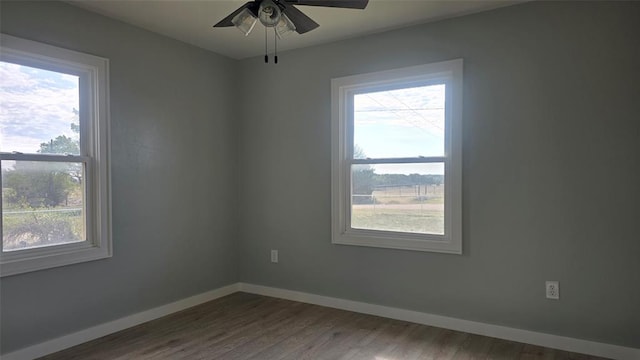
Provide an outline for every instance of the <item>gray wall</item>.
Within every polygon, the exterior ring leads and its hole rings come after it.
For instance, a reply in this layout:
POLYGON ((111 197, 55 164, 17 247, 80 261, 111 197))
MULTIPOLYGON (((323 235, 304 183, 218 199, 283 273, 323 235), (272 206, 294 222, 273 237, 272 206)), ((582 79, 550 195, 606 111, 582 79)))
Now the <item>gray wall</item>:
POLYGON ((239 227, 242 281, 391 306, 543 332, 640 348, 640 221, 640 44, 640 3, 559 3, 535 2, 449 20, 280 54, 280 65, 264 65, 261 57, 241 61, 243 99, 239 137, 239 227), (464 57, 464 117, 463 210, 464 252, 463 256, 334 245, 330 244, 330 78, 439 61, 464 57), (544 280, 560 280, 561 301, 544 299, 544 280), (269 264, 269 249, 280 249, 280 264, 269 264))
POLYGON ((238 66, 236 61, 60 3, 1 2, 1 31, 5 33, 110 58, 114 258, 8 277, 1 279, 1 348, 4 353, 238 281, 236 229, 236 128, 233 117, 235 88, 233 78, 238 66))

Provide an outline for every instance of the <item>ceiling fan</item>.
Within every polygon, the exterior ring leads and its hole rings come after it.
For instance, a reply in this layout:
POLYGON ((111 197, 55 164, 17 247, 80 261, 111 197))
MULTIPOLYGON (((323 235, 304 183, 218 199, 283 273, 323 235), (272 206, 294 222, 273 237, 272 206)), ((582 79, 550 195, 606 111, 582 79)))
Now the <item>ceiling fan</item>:
MULTIPOLYGON (((266 46, 266 28, 273 28, 276 35, 276 50, 275 63, 277 63, 277 38, 281 38, 286 34, 294 31, 301 34, 311 31, 320 25, 295 7, 294 5, 302 5, 341 8, 360 9, 365 9, 368 4, 369 0, 254 0, 246 3, 216 24, 214 27, 228 27, 235 26, 247 36, 253 29, 258 20, 265 26, 265 48, 266 46)), ((265 62, 268 62, 268 55, 265 55, 265 62)))

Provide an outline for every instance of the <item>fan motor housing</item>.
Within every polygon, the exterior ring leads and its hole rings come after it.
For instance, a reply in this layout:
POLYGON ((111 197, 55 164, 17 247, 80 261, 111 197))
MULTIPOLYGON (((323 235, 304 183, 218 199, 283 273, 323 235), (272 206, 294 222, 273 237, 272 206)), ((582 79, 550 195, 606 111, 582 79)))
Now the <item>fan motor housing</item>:
POLYGON ((280 20, 281 16, 281 10, 278 5, 276 5, 273 1, 269 0, 263 0, 260 4, 258 15, 260 22, 266 27, 273 27, 277 25, 280 20))

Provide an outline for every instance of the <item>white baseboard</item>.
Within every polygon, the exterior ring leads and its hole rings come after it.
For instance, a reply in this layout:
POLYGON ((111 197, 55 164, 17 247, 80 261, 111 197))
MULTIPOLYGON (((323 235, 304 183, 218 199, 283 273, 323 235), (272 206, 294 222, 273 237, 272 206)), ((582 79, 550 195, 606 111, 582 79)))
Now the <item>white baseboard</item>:
POLYGON ((236 283, 180 300, 148 310, 102 324, 54 339, 9 353, 1 356, 3 360, 29 360, 47 355, 92 340, 141 324, 209 301, 234 293, 239 291, 239 284, 236 283))
POLYGON ((276 288, 244 283, 236 283, 187 298, 70 334, 3 355, 1 360, 29 360, 43 356, 141 324, 239 291, 291 300, 395 319, 487 336, 574 352, 621 360, 631 360, 640 359, 640 349, 626 347, 506 327, 390 307, 276 288))
POLYGON ((459 331, 524 343, 573 352, 621 360, 635 360, 640 359, 640 349, 626 347, 525 330, 471 321, 390 307, 295 291, 244 283, 239 283, 239 291, 313 304, 400 320, 459 331))

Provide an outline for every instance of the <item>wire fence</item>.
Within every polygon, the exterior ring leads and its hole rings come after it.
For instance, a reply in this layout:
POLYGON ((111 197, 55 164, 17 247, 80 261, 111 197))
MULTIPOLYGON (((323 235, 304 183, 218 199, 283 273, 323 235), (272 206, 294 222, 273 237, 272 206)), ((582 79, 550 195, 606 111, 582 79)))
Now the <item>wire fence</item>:
POLYGON ((29 214, 50 213, 62 213, 66 212, 73 213, 81 213, 83 209, 81 208, 61 208, 57 209, 48 209, 26 210, 2 210, 3 215, 22 214, 29 214))

